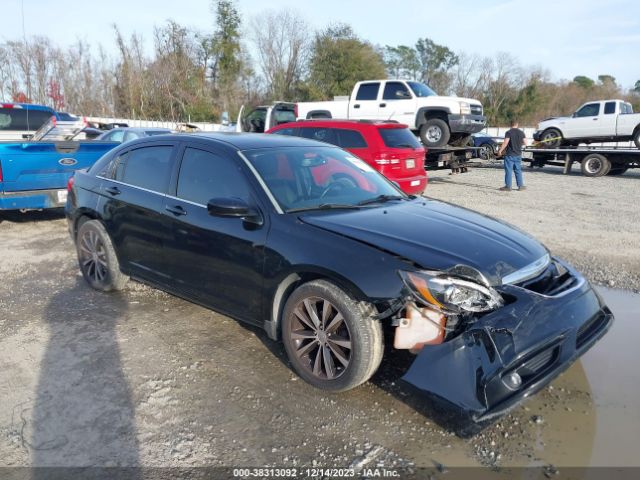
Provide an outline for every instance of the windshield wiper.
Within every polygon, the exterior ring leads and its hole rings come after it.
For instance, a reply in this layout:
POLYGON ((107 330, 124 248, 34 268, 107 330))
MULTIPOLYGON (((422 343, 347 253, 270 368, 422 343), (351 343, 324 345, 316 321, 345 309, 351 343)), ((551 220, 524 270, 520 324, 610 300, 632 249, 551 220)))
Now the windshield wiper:
POLYGON ((291 213, 298 212, 316 210, 342 209, 360 209, 360 204, 355 205, 353 204, 344 204, 328 203, 324 203, 316 206, 296 208, 287 210, 287 213, 291 213))
POLYGON ((397 195, 391 195, 383 194, 376 197, 360 201, 357 205, 361 206, 376 203, 384 203, 393 200, 402 200, 408 198, 403 196, 397 195))

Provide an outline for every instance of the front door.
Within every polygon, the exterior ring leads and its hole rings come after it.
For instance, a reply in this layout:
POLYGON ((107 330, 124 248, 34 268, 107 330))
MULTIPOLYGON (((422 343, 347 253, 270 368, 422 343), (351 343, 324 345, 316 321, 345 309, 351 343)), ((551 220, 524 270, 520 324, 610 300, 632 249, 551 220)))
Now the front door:
POLYGON ((207 202, 213 198, 239 198, 252 205, 258 205, 240 157, 234 158, 225 153, 216 152, 204 147, 188 147, 183 150, 175 191, 165 199, 165 213, 171 232, 171 238, 165 249, 165 254, 172 262, 172 275, 175 288, 195 299, 217 310, 254 323, 261 321, 264 247, 268 229, 266 223, 261 226, 250 224, 239 218, 226 218, 213 216, 208 213, 207 202))
POLYGON ((401 123, 409 125, 415 123, 416 107, 416 101, 411 93, 404 83, 393 81, 387 81, 384 88, 381 102, 379 104, 379 118, 386 120, 395 120, 401 123))
POLYGON ((573 138, 577 139, 581 139, 599 136, 599 126, 601 121, 600 114, 600 103, 593 103, 585 105, 575 112, 574 117, 563 122, 559 122, 564 137, 569 139, 573 138))

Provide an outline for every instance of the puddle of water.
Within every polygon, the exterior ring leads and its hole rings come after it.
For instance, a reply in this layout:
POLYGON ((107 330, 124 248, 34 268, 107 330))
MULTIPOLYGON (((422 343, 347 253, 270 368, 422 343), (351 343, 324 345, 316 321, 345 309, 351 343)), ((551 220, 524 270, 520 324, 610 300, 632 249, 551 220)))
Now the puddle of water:
POLYGON ((616 319, 609 332, 570 369, 552 384, 554 388, 541 393, 529 403, 532 412, 539 411, 544 413, 545 423, 538 430, 537 452, 544 461, 560 466, 640 466, 640 385, 640 294, 604 288, 598 288, 616 319))

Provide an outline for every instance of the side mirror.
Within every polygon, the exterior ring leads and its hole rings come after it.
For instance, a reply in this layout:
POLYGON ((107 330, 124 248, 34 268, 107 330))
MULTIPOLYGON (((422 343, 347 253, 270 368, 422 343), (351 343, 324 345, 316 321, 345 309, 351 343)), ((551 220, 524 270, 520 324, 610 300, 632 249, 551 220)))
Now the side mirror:
POLYGON ((207 208, 209 215, 213 216, 235 218, 241 218, 245 221, 259 225, 262 225, 263 221, 261 214, 254 208, 247 204, 244 200, 237 198, 212 198, 207 204, 207 208))
POLYGON ((410 93, 404 90, 397 90, 396 93, 396 97, 402 99, 408 99, 412 98, 410 93))

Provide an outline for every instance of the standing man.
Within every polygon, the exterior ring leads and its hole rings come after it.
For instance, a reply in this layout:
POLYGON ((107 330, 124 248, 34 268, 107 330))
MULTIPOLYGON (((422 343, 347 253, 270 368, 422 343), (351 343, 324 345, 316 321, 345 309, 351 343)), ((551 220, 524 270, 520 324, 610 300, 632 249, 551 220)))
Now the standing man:
POLYGON ((525 133, 519 129, 517 120, 512 120, 510 129, 505 133, 505 139, 500 148, 498 154, 498 158, 504 154, 505 185, 498 190, 503 191, 512 191, 512 173, 515 172, 516 182, 519 191, 525 190, 522 174, 522 147, 525 143, 525 133))

